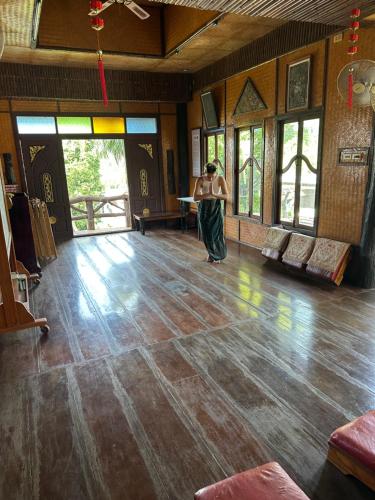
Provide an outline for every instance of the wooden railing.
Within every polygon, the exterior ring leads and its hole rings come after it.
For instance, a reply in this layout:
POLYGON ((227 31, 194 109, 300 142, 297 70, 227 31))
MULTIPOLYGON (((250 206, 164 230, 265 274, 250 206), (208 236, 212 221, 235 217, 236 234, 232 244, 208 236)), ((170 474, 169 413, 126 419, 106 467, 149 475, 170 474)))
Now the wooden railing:
POLYGON ((131 227, 131 216, 129 198, 129 194, 122 194, 124 195, 108 196, 81 196, 73 198, 69 200, 72 216, 72 221, 87 220, 87 230, 95 230, 95 219, 101 219, 107 217, 124 217, 125 219, 124 223, 125 227, 131 227), (123 202, 123 206, 119 206, 118 202, 123 202), (81 208, 83 203, 85 204, 85 209, 81 208), (119 211, 113 211, 113 208, 117 209, 119 211), (77 213, 80 215, 73 215, 73 213, 77 213))

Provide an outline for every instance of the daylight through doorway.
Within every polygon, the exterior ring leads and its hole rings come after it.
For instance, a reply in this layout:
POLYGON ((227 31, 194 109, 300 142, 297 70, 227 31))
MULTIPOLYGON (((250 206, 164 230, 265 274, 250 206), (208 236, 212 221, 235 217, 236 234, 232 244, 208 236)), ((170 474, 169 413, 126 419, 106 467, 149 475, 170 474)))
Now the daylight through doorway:
POLYGON ((131 215, 124 143, 123 139, 67 139, 62 142, 73 230, 73 235, 78 236, 131 229, 131 215))

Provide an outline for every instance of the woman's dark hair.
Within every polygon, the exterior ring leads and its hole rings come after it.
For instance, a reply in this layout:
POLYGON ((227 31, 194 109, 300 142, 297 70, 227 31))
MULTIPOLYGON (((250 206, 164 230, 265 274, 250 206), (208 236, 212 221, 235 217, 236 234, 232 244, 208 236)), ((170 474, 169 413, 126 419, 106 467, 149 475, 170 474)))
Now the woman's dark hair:
POLYGON ((207 163, 205 167, 207 173, 211 174, 215 173, 217 169, 217 165, 214 163, 207 163))

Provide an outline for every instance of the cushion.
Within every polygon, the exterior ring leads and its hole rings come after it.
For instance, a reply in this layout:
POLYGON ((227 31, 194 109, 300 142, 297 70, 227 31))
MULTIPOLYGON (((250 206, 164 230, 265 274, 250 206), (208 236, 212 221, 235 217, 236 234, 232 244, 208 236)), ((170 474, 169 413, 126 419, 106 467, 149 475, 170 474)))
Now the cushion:
POLYGON ((298 486, 293 481, 281 467, 278 463, 273 462, 261 466, 238 474, 200 490, 194 496, 194 500, 308 500, 308 498, 298 486))
POLYGON ((313 251, 315 243, 315 238, 306 235, 295 233, 293 233, 290 237, 287 248, 284 253, 282 257, 282 262, 291 266, 299 268, 303 268, 306 264, 310 257, 313 251))
POLYGON ((288 243, 291 232, 284 229, 275 227, 268 228, 266 239, 263 247, 262 254, 267 257, 276 260, 278 260, 285 249, 288 243))
POLYGON ((371 470, 375 472, 375 411, 369 411, 368 413, 341 427, 332 433, 329 440, 330 445, 338 449, 343 451, 371 470))

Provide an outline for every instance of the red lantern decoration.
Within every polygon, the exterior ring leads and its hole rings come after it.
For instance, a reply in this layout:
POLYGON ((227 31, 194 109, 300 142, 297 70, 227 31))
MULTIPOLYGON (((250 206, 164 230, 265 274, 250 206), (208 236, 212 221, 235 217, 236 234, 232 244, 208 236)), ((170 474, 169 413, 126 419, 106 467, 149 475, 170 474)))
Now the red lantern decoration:
POLYGON ((102 1, 96 0, 91 0, 89 4, 90 13, 92 13, 92 15, 97 15, 102 10, 103 6, 102 1))
MULTIPOLYGON (((356 32, 360 26, 360 22, 356 19, 358 19, 361 13, 360 8, 354 8, 351 13, 351 17, 353 20, 350 25, 351 32, 349 36, 349 41, 353 44, 348 47, 348 55, 353 56, 358 53, 358 47, 356 44, 359 40, 359 36, 356 32)), ((352 109, 353 101, 353 86, 354 82, 353 73, 353 68, 350 68, 348 75, 348 91, 347 102, 349 109, 352 109)))
POLYGON ((97 16, 91 19, 91 26, 94 30, 99 31, 104 28, 104 20, 101 18, 97 16))
POLYGON ((349 37, 350 41, 354 43, 358 42, 359 39, 359 35, 356 33, 351 33, 349 37))
POLYGON ((351 29, 355 31, 355 30, 359 29, 360 25, 359 21, 353 21, 351 24, 351 29))
POLYGON ((99 50, 97 51, 98 57, 98 67, 101 85, 103 100, 104 106, 108 106, 108 97, 107 93, 105 76, 103 60, 102 56, 102 52, 103 51, 99 50))
POLYGON ((352 18, 359 18, 361 13, 361 10, 358 8, 356 8, 352 10, 351 15, 352 18))

